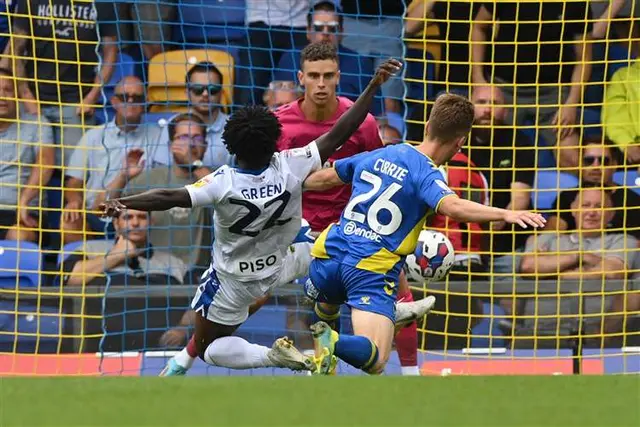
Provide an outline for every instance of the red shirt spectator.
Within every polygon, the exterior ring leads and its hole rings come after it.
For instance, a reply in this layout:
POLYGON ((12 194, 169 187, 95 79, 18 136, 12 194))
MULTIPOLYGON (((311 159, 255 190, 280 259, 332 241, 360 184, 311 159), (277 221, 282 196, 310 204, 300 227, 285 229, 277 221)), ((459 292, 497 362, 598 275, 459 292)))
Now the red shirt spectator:
MULTIPOLYGON (((456 192, 460 198, 483 204, 488 204, 488 187, 486 179, 477 169, 476 165, 464 154, 459 152, 447 164, 447 182, 450 188, 456 192)), ((456 252, 456 261, 477 257, 478 262, 480 260, 483 232, 481 225, 476 223, 460 223, 443 215, 435 215, 432 221, 432 227, 442 230, 449 238, 456 252)))
MULTIPOLYGON (((278 142, 278 150, 303 147, 329 130, 349 107, 354 103, 346 97, 338 97, 338 107, 335 113, 330 119, 323 121, 311 121, 306 118, 301 108, 304 98, 281 107, 277 110, 276 115, 282 125, 282 133, 281 138, 278 142)), ((309 223, 313 231, 321 231, 331 223, 337 221, 349 200, 351 193, 350 185, 346 185, 322 192, 307 191, 303 195, 303 216, 309 223)), ((335 160, 349 157, 362 152, 375 150, 383 146, 375 118, 369 114, 361 126, 345 144, 330 157, 325 167, 332 165, 335 160)))

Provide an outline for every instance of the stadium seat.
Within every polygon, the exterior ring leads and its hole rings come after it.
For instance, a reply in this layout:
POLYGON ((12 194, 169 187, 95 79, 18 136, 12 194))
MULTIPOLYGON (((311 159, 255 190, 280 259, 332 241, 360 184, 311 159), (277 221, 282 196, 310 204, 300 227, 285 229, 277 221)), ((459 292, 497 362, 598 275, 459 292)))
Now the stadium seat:
POLYGON ((246 6, 244 0, 181 0, 178 4, 178 21, 180 25, 174 27, 174 41, 180 43, 231 42, 242 39, 246 35, 245 24, 245 10, 246 6))
POLYGON ((614 172, 613 179, 614 183, 620 186, 630 187, 630 189, 640 195, 640 175, 638 174, 638 170, 630 170, 626 172, 622 171, 614 172))
POLYGON ((110 103, 110 100, 115 90, 116 85, 123 77, 130 76, 135 74, 135 64, 132 57, 124 53, 120 53, 117 61, 113 69, 113 73, 109 82, 103 86, 102 97, 100 103, 102 106, 96 109, 95 113, 95 117, 98 124, 102 124, 111 120, 115 113, 110 103))
POLYGON ((531 196, 534 209, 544 210, 552 208, 560 189, 574 188, 578 186, 579 182, 578 178, 573 175, 556 171, 539 171, 536 173, 534 189, 531 196))
POLYGON ((222 74, 224 80, 221 104, 226 107, 231 106, 233 102, 234 68, 235 64, 234 58, 229 53, 218 50, 187 50, 166 52, 157 55, 150 60, 148 76, 148 101, 151 105, 150 112, 163 112, 172 111, 177 112, 186 109, 187 100, 185 77, 190 67, 201 61, 209 61, 215 64, 222 74))
POLYGON ((57 304, 47 305, 37 303, 37 299, 30 300, 24 299, 0 299, 0 332, 0 353, 57 353, 64 323, 64 314, 60 315, 60 308, 57 304))
POLYGON ((537 154, 537 168, 556 168, 556 160, 553 151, 545 147, 549 147, 541 132, 538 132, 536 138, 536 128, 532 124, 529 126, 523 127, 519 129, 522 133, 526 135, 534 146, 538 147, 537 154))
POLYGON ((64 246, 61 252, 58 254, 57 265, 60 266, 64 260, 65 260, 75 252, 79 250, 85 243, 89 241, 89 240, 85 241, 81 241, 70 243, 64 246))
POLYGON ((0 288, 38 287, 40 283, 40 273, 43 268, 42 254, 37 244, 29 242, 6 240, 0 241, 0 288))

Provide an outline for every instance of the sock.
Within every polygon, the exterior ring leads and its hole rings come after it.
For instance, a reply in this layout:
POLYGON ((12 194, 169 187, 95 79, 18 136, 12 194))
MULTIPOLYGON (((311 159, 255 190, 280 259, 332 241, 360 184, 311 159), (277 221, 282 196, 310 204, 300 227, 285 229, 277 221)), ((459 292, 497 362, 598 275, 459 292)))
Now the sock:
POLYGON ((198 357, 198 354, 195 339, 195 335, 192 335, 186 347, 186 350, 189 356, 194 359, 198 357))
MULTIPOLYGON (((399 358, 401 367, 407 367, 414 368, 417 372, 417 349, 418 345, 417 328, 416 322, 411 323, 399 331, 395 338, 395 343, 399 358)), ((398 294, 398 301, 407 302, 412 302, 413 298, 412 293, 408 290, 402 294, 398 294)))
POLYGON ((341 321, 340 323, 340 311, 337 313, 326 313, 322 308, 320 304, 316 303, 314 306, 314 310, 312 314, 312 325, 319 321, 323 321, 327 323, 331 328, 333 330, 340 334, 341 321))
POLYGON ((374 366, 378 358, 378 350, 376 345, 366 337, 354 335, 341 335, 335 346, 335 350, 334 354, 341 359, 352 366, 365 371, 374 366))
POLYGON ((205 362, 211 365, 224 367, 234 369, 248 369, 266 367, 275 367, 275 364, 268 358, 269 348, 264 346, 250 343, 242 338, 235 336, 229 336, 216 339, 207 347, 204 358, 205 362))
POLYGON ((401 369, 401 374, 404 376, 420 376, 421 374, 419 369, 418 366, 402 366, 401 369))
POLYGON ((187 370, 191 368, 195 360, 195 357, 191 357, 187 349, 187 347, 185 347, 177 354, 174 357, 175 362, 179 365, 187 370))

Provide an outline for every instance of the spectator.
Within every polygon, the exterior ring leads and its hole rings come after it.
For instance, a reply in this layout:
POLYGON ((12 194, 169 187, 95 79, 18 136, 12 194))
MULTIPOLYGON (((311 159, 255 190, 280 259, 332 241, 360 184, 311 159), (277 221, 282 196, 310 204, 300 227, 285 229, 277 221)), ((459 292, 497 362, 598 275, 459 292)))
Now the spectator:
MULTIPOLYGON (((405 11, 405 0, 386 0, 382 1, 362 0, 341 0, 342 8, 345 15, 344 20, 345 35, 342 41, 343 46, 363 56, 374 56, 374 69, 383 61, 390 57, 397 58, 402 58, 404 49, 402 37, 403 33, 403 18, 405 11)), ((385 107, 385 112, 401 113, 405 89, 401 75, 389 80, 382 88, 385 107)))
MULTIPOLYGON (((613 205, 609 192, 605 188, 580 188, 571 204, 571 214, 577 226, 572 232, 544 232, 530 237, 520 267, 523 274, 534 275, 540 279, 591 280, 609 280, 624 279, 633 262, 633 258, 637 255, 637 240, 632 236, 620 232, 606 233, 606 227, 614 215, 613 205)), ((543 308, 544 301, 536 301, 536 311, 546 312, 550 307, 555 307, 554 315, 533 319, 524 318, 525 328, 532 323, 534 331, 560 331, 567 318, 556 318, 564 304, 559 300, 543 308)), ((615 316, 607 316, 601 327, 594 327, 594 316, 588 316, 583 320, 586 333, 590 335, 612 332, 618 327, 615 316)), ((621 311, 620 302, 624 303, 625 295, 621 294, 613 298, 614 303, 610 309, 613 313, 621 311)), ((627 298, 629 302, 634 303, 633 298, 627 298)), ((598 313, 602 313, 603 308, 598 308, 598 313)), ((606 304, 603 300, 602 307, 606 304)))
MULTIPOLYGON (((118 29, 121 41, 127 44, 133 42, 137 51, 141 49, 147 61, 165 50, 163 44, 172 41, 172 24, 176 16, 175 0, 145 0, 134 2, 115 2, 118 18, 118 29)), ((139 57, 138 51, 136 53, 135 57, 139 57)), ((206 4, 202 7, 211 7, 206 4)))
POLYGON ((415 0, 408 6, 405 24, 405 37, 414 38, 413 42, 408 46, 420 49, 418 60, 424 58, 422 50, 426 48, 427 43, 437 43, 437 47, 441 52, 441 64, 437 65, 439 69, 437 73, 438 79, 446 85, 446 89, 450 90, 452 84, 468 90, 469 78, 469 46, 470 22, 478 8, 468 1, 457 0, 453 1, 415 0), (428 36, 426 38, 419 35, 424 29, 428 20, 430 25, 437 26, 439 34, 437 38, 428 36))
MULTIPOLYGON (((336 95, 339 76, 338 53, 335 45, 328 43, 312 43, 303 49, 301 56, 300 82, 305 91, 304 97, 294 102, 281 107, 276 114, 282 126, 281 138, 278 142, 278 150, 282 150, 303 147, 329 130, 353 103, 349 99, 336 95)), ((306 191, 303 195, 303 217, 309 222, 312 232, 317 235, 332 223, 338 221, 351 196, 351 187, 346 185, 323 192, 306 191)), ((369 114, 365 121, 346 143, 329 158, 327 166, 338 159, 349 157, 362 152, 371 151, 383 146, 375 119, 369 114)), ((409 375, 419 375, 417 364, 417 325, 413 323, 400 332, 396 341, 403 373, 409 375)), ((405 277, 401 275, 398 293, 398 298, 404 301, 413 301, 412 295, 405 277)), ((294 317, 299 320, 297 312, 294 317)))
POLYGON ((625 159, 628 164, 640 165, 640 60, 636 60, 631 66, 622 68, 615 73, 607 86, 605 94, 605 101, 602 113, 602 118, 606 134, 622 151, 625 159))
POLYGON ((95 285, 106 285, 105 273, 109 278, 109 285, 147 286, 152 285, 182 285, 187 271, 186 265, 178 258, 169 253, 154 248, 148 239, 151 222, 151 213, 129 209, 114 220, 116 235, 115 241, 103 240, 94 240, 85 242, 82 248, 77 251, 82 254, 73 254, 66 259, 63 264, 64 275, 63 280, 64 285, 78 286, 95 285))
POLYGON ((265 105, 275 112, 280 106, 293 102, 299 98, 301 94, 301 88, 293 81, 272 81, 265 92, 263 99, 265 105))
MULTIPOLYGON (((604 2, 591 0, 590 5, 592 8, 594 15, 598 15, 598 12, 601 11, 593 26, 593 30, 591 35, 593 39, 605 39, 609 33, 610 25, 615 18, 619 15, 621 11, 629 13, 631 10, 623 11, 627 2, 628 3, 632 3, 627 0, 608 0, 604 2), (599 6, 598 3, 602 3, 599 6)), ((636 11, 636 13, 640 13, 640 11, 636 11)))
MULTIPOLYGON (((474 88, 472 95, 475 109, 475 121, 467 148, 463 151, 484 175, 487 180, 490 191, 490 206, 514 210, 527 210, 530 205, 530 194, 534 181, 534 173, 536 152, 531 142, 521 131, 506 127, 504 123, 507 113, 502 92, 498 87, 482 86, 474 88)), ((491 260, 492 272, 504 275, 516 273, 513 254, 524 246, 527 236, 520 228, 517 233, 515 227, 506 227, 505 222, 493 222, 491 237, 486 242, 491 252, 491 260)))
MULTIPOLYGON (((155 188, 181 188, 194 182, 210 173, 208 169, 191 166, 194 162, 203 158, 206 148, 206 125, 197 114, 188 113, 175 116, 168 125, 168 131, 171 142, 172 167, 160 166, 145 170, 127 183, 123 193, 129 195, 155 188)), ((168 251, 181 258, 186 265, 208 265, 210 233, 207 227, 209 215, 204 208, 188 209, 175 207, 167 211, 154 213, 153 225, 150 229, 150 238, 158 248, 168 251)))
MULTIPOLYGON (((206 125, 207 149, 202 160, 194 159, 194 167, 206 167, 210 172, 225 164, 232 164, 233 160, 222 140, 222 133, 229 116, 222 111, 220 102, 222 94, 223 82, 223 75, 213 63, 205 61, 196 64, 188 70, 186 77, 187 94, 191 111, 201 116, 206 125)), ((167 127, 162 133, 158 149, 155 154, 154 163, 161 165, 171 165, 172 155, 172 148, 167 127)))
POLYGON ((269 82, 274 80, 273 71, 284 53, 305 45, 305 18, 310 6, 310 0, 247 0, 246 17, 246 22, 248 29, 247 49, 241 52, 241 62, 244 68, 244 72, 239 79, 240 85, 245 87, 239 93, 240 104, 257 104, 263 97, 263 93, 269 82))
POLYGON ((109 195, 113 196, 119 194, 129 180, 134 178, 143 171, 146 160, 152 158, 160 133, 160 128, 154 125, 141 125, 145 107, 145 93, 142 81, 136 77, 130 76, 125 78, 116 86, 111 102, 116 113, 114 119, 110 122, 88 131, 84 136, 73 153, 68 165, 64 196, 66 204, 62 215, 61 224, 62 241, 65 244, 83 239, 84 231, 102 234, 106 227, 109 235, 113 230, 99 217, 91 212, 84 215, 79 211, 84 204, 86 211, 95 210, 109 195))
MULTIPOLYGON (((482 258, 483 246, 483 241, 487 236, 480 224, 470 223, 459 223, 443 215, 436 214, 429 220, 429 227, 443 232, 450 240, 455 251, 455 261, 449 277, 452 281, 468 283, 467 295, 461 295, 457 293, 448 293, 441 298, 437 298, 434 312, 446 314, 433 314, 429 316, 429 331, 438 331, 444 336, 448 336, 447 344, 449 348, 468 345, 470 331, 480 319, 482 312, 482 301, 473 295, 472 283, 487 280, 487 267, 482 258)), ((447 163, 446 172, 446 181, 449 187, 461 198, 487 205, 489 201, 487 181, 484 176, 464 153, 458 153, 447 163)))
POLYGON ((6 0, 0 3, 0 52, 4 52, 6 46, 9 41, 11 33, 9 24, 10 18, 15 12, 16 0, 6 0))
POLYGON ((52 168, 55 156, 53 134, 47 119, 19 111, 15 88, 17 82, 9 69, 0 69, 0 204, 4 206, 0 211, 0 239, 37 241, 39 228, 45 214, 40 209, 42 201, 39 197, 40 189, 47 184, 53 172, 52 168))
POLYGON ((94 125, 93 111, 95 105, 101 97, 102 84, 110 80, 117 57, 115 17, 112 4, 99 2, 74 2, 70 0, 18 0, 12 31, 12 43, 8 44, 1 64, 7 68, 12 68, 12 60, 18 77, 25 79, 21 95, 29 112, 36 114, 40 105, 40 113, 50 121, 53 126, 55 140, 59 147, 56 152, 56 165, 66 166, 70 160, 71 154, 83 135, 84 127, 94 125), (101 59, 98 58, 96 45, 99 41, 102 48, 101 59), (31 59, 25 65, 24 57, 31 59))
POLYGON ((608 191, 601 188, 583 188, 576 192, 571 204, 571 214, 576 224, 576 228, 572 233, 546 232, 530 237, 522 261, 521 268, 522 274, 534 274, 539 277, 557 277, 567 279, 623 279, 630 266, 629 256, 634 253, 638 243, 634 237, 621 233, 606 233, 606 226, 612 220, 614 213, 612 200, 608 191))
MULTIPOLYGON (((517 127, 533 123, 541 127, 540 131, 547 144, 565 146, 572 144, 567 139, 574 131, 578 116, 577 109, 582 100, 584 85, 591 77, 591 46, 588 42, 592 29, 591 12, 587 1, 567 2, 483 2, 472 24, 472 79, 475 84, 497 83, 503 88, 508 104, 514 104, 514 120, 517 127), (492 24, 497 27, 496 38, 490 39, 492 24), (496 46, 491 52, 487 52, 487 46, 496 46)), ((559 158, 559 166, 570 165, 570 159, 559 158)))
MULTIPOLYGON (((608 141, 601 142, 601 139, 587 139, 581 149, 582 160, 581 178, 582 186, 601 187, 613 189, 610 193, 613 209, 610 223, 605 224, 617 233, 625 231, 640 239, 640 197, 629 187, 619 188, 612 179, 617 163, 614 146, 608 141)), ((560 192, 549 214, 546 230, 573 230, 577 227, 574 218, 570 211, 571 204, 575 199, 578 190, 567 190, 560 192)))
MULTIPOLYGON (((340 67, 340 76, 337 93, 350 99, 355 102, 359 94, 363 92, 374 69, 372 59, 361 55, 341 45, 343 29, 343 19, 339 9, 333 1, 319 1, 312 7, 307 16, 307 25, 306 36, 309 43, 315 43, 324 42, 333 44, 338 49, 338 60, 340 67)), ((297 74, 300 64, 300 51, 290 51, 283 54, 277 66, 275 80, 298 80, 297 74)), ((374 110, 381 111, 381 107, 374 110)))

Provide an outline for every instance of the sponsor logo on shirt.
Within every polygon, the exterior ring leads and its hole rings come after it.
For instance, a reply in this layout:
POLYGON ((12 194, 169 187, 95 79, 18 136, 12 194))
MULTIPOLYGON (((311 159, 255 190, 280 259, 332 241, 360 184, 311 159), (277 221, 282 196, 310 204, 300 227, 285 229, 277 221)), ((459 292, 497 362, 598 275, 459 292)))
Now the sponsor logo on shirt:
POLYGON ((354 221, 350 221, 345 224, 343 229, 343 233, 348 236, 353 235, 367 239, 375 242, 380 243, 382 239, 380 235, 376 233, 371 230, 359 227, 354 221))

